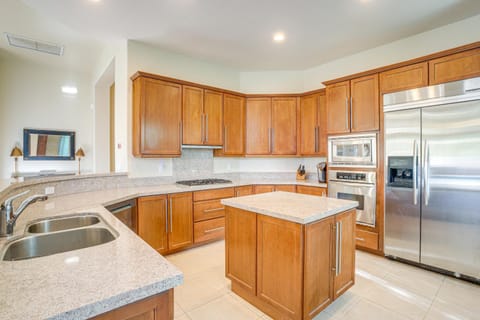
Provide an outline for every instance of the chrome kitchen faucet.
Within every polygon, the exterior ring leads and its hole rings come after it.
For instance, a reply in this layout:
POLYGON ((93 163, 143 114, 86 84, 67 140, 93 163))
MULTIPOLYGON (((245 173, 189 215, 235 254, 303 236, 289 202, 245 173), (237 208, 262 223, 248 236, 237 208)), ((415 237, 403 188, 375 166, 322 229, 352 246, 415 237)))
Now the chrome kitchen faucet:
POLYGON ((29 205, 38 201, 44 201, 48 199, 48 195, 34 195, 25 199, 20 205, 18 209, 14 211, 12 203, 15 199, 24 195, 31 191, 29 190, 15 195, 11 197, 6 199, 1 205, 0 210, 0 237, 4 237, 12 235, 15 224, 18 218, 21 214, 29 205))

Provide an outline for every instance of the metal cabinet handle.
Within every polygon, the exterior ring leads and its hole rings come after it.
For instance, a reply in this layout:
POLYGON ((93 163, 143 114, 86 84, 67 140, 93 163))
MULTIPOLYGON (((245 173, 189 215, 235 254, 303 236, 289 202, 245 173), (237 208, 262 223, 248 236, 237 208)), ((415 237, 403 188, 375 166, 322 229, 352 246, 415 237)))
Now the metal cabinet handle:
POLYGON ((218 231, 225 229, 225 227, 220 227, 216 228, 210 229, 204 231, 204 234, 206 234, 218 231))
POLYGON ((204 137, 204 114, 201 114, 201 143, 203 144, 205 142, 204 137))
POLYGON ((424 169, 423 173, 424 177, 424 182, 425 202, 425 206, 428 206, 429 202, 430 194, 430 186, 429 182, 430 178, 429 179, 430 171, 430 148, 429 144, 427 140, 425 140, 424 165, 424 169))
POLYGON ((227 152, 227 126, 224 126, 224 152, 227 152))
POLYGON ((418 178, 417 172, 418 158, 418 144, 417 140, 414 140, 413 147, 413 173, 412 171, 413 177, 413 199, 414 205, 416 205, 418 200, 417 198, 418 178))
POLYGON ((205 143, 208 143, 208 114, 205 114, 205 118, 204 116, 205 122, 205 143))
POLYGON ((273 153, 274 139, 275 138, 274 133, 275 132, 273 127, 272 129, 271 127, 271 137, 272 135, 271 140, 271 146, 272 144, 271 148, 271 152, 273 153))
POLYGON ((357 237, 355 238, 358 242, 359 241, 365 242, 365 239, 364 238, 357 237))
POLYGON ((273 152, 272 151, 272 139, 271 128, 268 128, 268 134, 269 142, 268 140, 269 146, 269 153, 273 152))
POLYGON ((172 202, 172 198, 170 198, 170 232, 174 233, 173 232, 173 222, 172 209, 173 205, 172 202))
POLYGON ((348 97, 345 97, 345 119, 346 129, 350 128, 349 127, 348 111, 349 109, 349 101, 348 97))
POLYGON ((165 232, 168 233, 168 201, 169 200, 165 199, 165 232))
POLYGON ((337 237, 336 244, 337 244, 336 257, 336 276, 338 276, 341 272, 342 267, 341 263, 342 251, 342 221, 338 221, 340 222, 337 222, 337 229, 336 227, 337 234, 336 232, 337 237))
POLYGON ((202 211, 205 213, 207 213, 219 211, 222 211, 226 208, 222 207, 220 208, 206 209, 202 211))
MULTIPOLYGON (((183 130, 182 123, 180 120, 179 125, 179 145, 182 145, 183 143, 183 130)), ((180 147, 179 148, 180 150, 180 147)))
POLYGON ((353 128, 353 96, 350 96, 350 127, 353 128))
POLYGON ((315 137, 314 141, 315 145, 315 153, 318 152, 318 143, 317 139, 318 135, 317 133, 318 131, 318 127, 315 127, 315 134, 314 132, 315 137))
POLYGON ((239 195, 239 191, 237 191, 239 190, 235 191, 235 197, 238 197, 239 195))

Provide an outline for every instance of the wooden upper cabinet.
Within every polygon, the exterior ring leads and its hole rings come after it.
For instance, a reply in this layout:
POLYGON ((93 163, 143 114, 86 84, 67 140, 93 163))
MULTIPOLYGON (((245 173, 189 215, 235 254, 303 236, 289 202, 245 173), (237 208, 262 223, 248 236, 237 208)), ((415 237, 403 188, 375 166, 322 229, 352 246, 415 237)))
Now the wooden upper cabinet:
POLYGON ((350 120, 350 126, 351 132, 362 132, 379 130, 379 93, 378 74, 375 74, 351 80, 350 120))
POLYGON ((327 108, 327 130, 329 134, 362 132, 379 130, 379 95, 378 74, 374 74, 334 84, 327 86, 326 90, 327 108))
POLYGON ((182 86, 174 83, 143 77, 137 77, 133 82, 133 102, 132 133, 133 155, 137 157, 172 157, 181 155, 182 90, 182 86))
POLYGON ((183 86, 183 144, 194 145, 202 145, 204 141, 204 115, 203 111, 204 95, 203 89, 189 86, 183 86))
POLYGON ((192 192, 185 193, 173 194, 168 196, 169 203, 168 205, 169 215, 168 219, 169 223, 168 228, 169 235, 168 236, 168 246, 170 250, 172 250, 188 246, 193 244, 193 209, 192 192))
POLYGON ((273 155, 295 155, 297 152, 297 120, 296 113, 297 105, 296 98, 288 97, 284 98, 272 98, 272 113, 271 151, 273 155))
POLYGON ((238 96, 226 94, 224 96, 224 140, 223 155, 245 155, 245 98, 238 96))
POLYGON ((480 48, 458 53, 429 61, 429 84, 431 85, 474 77, 480 76, 480 48))
POLYGON ((222 145, 223 141, 222 137, 223 133, 222 131, 223 109, 223 93, 190 86, 183 86, 183 144, 188 145, 222 145))
POLYGON ((168 235, 167 237, 168 217, 168 203, 166 194, 165 195, 157 196, 142 197, 138 198, 138 235, 152 247, 160 253, 168 252, 168 235))
POLYGON ((382 94, 428 86, 428 64, 429 63, 425 62, 415 64, 386 71, 379 74, 380 88, 380 93, 382 94))
POLYGON ((327 151, 326 118, 326 111, 325 94, 314 94, 306 96, 300 98, 300 154, 305 155, 309 155, 326 156, 327 151))
POLYGON ((204 95, 204 132, 204 143, 208 145, 222 145, 223 143, 223 94, 220 92, 209 90, 205 90, 204 95))
POLYGON ((272 111, 271 104, 271 98, 248 98, 246 105, 246 154, 251 155, 266 155, 271 154, 272 149, 271 138, 271 129, 272 131, 271 116, 272 111))
POLYGON ((343 81, 345 82, 336 83, 326 87, 327 120, 327 131, 329 134, 344 133, 350 133, 350 127, 349 123, 350 113, 350 81, 343 81))

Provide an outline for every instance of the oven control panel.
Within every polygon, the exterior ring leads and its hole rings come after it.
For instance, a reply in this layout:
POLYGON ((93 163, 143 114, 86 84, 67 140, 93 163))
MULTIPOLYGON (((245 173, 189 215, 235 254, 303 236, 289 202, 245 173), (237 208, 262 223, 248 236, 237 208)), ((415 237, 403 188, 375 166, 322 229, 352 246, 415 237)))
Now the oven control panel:
POLYGON ((360 181, 365 181, 366 179, 366 174, 364 173, 343 172, 342 172, 337 172, 336 177, 340 180, 360 181))
POLYGON ((328 173, 328 181, 349 182, 357 183, 372 184, 376 184, 376 172, 372 171, 345 171, 329 170, 328 173))

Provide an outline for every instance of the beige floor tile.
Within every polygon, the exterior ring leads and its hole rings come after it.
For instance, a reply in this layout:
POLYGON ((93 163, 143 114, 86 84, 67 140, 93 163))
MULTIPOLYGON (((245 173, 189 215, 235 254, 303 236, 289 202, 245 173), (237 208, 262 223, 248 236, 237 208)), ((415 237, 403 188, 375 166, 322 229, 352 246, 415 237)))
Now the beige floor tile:
POLYGON ((380 306, 372 302, 365 299, 360 299, 360 301, 343 316, 337 316, 332 319, 339 320, 400 320, 409 320, 409 318, 405 316, 396 313, 380 306))
POLYGON ((174 317, 178 317, 184 315, 185 313, 183 309, 178 305, 179 304, 175 302, 174 305, 174 317))
POLYGON ((428 311, 432 303, 432 298, 427 298, 417 294, 402 286, 400 286, 393 282, 383 279, 374 277, 375 283, 372 288, 368 293, 366 299, 391 311, 408 317, 412 319, 416 319, 420 320, 424 318, 428 311))
POLYGON ((433 300, 442 285, 445 278, 443 275, 406 264, 398 264, 385 275, 384 279, 393 285, 400 287, 408 291, 426 298, 430 300, 433 300))
POLYGON ((188 316, 187 314, 183 314, 183 315, 177 317, 176 315, 174 318, 174 320, 191 320, 188 316))
POLYGON ((466 308, 453 303, 449 303, 440 299, 436 299, 433 304, 430 310, 424 320, 467 320, 480 319, 480 315, 477 310, 471 309, 466 308))
POLYGON ((186 312, 207 303, 228 293, 228 290, 225 281, 219 279, 218 272, 212 268, 211 270, 192 276, 185 276, 183 285, 176 287, 174 291, 176 303, 186 312))
POLYGON ((249 309, 257 315, 257 316, 262 317, 268 317, 268 315, 267 315, 260 310, 256 308, 256 307, 249 303, 239 296, 232 292, 230 292, 231 297, 235 300, 241 305, 249 309))
POLYGON ((337 299, 323 311, 321 312, 325 312, 332 315, 339 316, 344 315, 360 301, 360 297, 357 295, 349 291, 347 291, 341 296, 337 299))
MULTIPOLYGON (((443 305, 456 306, 458 310, 467 310, 467 311, 477 315, 478 319, 480 319, 480 285, 476 285, 468 282, 447 277, 439 291, 435 300, 440 302, 443 305)), ((435 305, 439 308, 439 303, 435 305)))
POLYGON ((262 319, 262 316, 259 316, 253 312, 253 311, 241 304, 235 299, 230 295, 228 294, 223 296, 197 308, 187 312, 188 316, 193 320, 243 320, 262 319))
POLYGON ((366 272, 374 274, 378 277, 383 277, 387 273, 389 269, 394 268, 398 262, 392 261, 384 257, 379 256, 372 254, 356 250, 356 267, 366 272))

